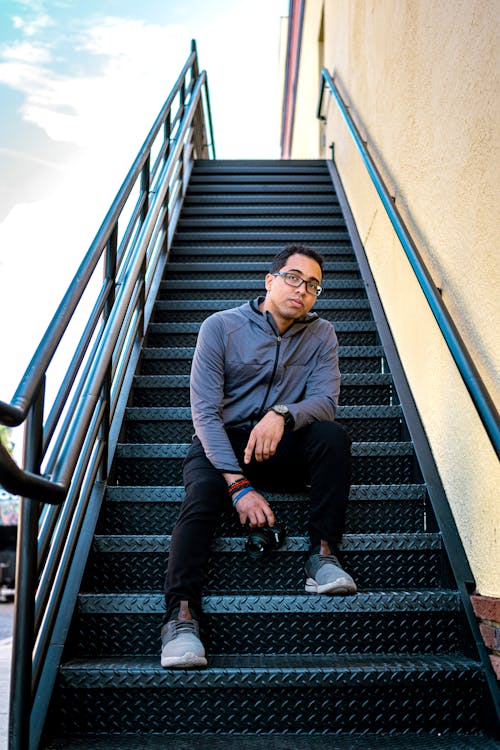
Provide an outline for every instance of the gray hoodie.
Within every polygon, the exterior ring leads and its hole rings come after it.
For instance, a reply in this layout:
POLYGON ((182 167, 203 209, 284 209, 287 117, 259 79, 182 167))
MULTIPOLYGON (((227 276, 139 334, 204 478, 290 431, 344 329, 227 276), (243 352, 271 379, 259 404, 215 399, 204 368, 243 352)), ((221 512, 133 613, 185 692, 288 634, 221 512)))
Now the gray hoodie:
POLYGON ((338 363, 338 342, 333 326, 313 312, 294 322, 284 334, 279 335, 271 313, 262 314, 257 307, 264 298, 259 298, 238 307, 213 314, 202 323, 192 364, 190 393, 192 414, 195 431, 211 463, 221 471, 236 473, 242 472, 225 431, 226 426, 252 428, 273 404, 286 404, 295 420, 295 429, 299 429, 314 421, 331 421, 335 418, 340 388, 340 375, 338 363))

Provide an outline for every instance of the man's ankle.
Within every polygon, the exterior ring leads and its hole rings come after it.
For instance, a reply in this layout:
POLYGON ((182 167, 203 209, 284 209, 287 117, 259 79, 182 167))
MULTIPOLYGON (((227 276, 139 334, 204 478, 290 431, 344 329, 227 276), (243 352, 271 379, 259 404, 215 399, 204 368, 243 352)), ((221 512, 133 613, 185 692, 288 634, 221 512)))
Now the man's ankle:
POLYGON ((177 620, 192 620, 193 618, 189 608, 189 603, 186 599, 180 602, 178 615, 177 620))

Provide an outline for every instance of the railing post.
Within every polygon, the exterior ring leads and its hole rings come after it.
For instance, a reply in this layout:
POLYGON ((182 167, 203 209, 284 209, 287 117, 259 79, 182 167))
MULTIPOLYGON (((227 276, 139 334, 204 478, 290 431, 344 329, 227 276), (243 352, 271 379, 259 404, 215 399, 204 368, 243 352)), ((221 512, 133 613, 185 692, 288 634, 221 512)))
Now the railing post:
MULTIPOLYGON (((112 312, 115 300, 116 292, 115 283, 116 279, 117 267, 118 227, 118 222, 116 222, 106 243, 105 264, 104 272, 105 276, 105 281, 111 281, 111 287, 105 303, 103 313, 104 321, 108 320, 112 312)), ((100 469, 100 476, 103 481, 106 481, 109 469, 108 440, 110 423, 111 393, 112 373, 113 363, 110 362, 101 390, 103 403, 105 404, 103 418, 100 429, 100 435, 104 447, 100 469)))
MULTIPOLYGON (((168 238, 169 240, 168 231, 170 218, 169 213, 170 189, 170 185, 167 186, 163 203, 164 208, 163 227, 165 234, 165 241, 164 246, 168 252, 168 238)), ((164 161, 164 166, 167 163, 171 149, 171 114, 169 110, 164 126, 164 140, 165 144, 164 161)))
MULTIPOLYGON (((35 596, 37 584, 37 540, 39 508, 38 502, 22 497, 20 507, 20 525, 18 531, 16 559, 15 610, 14 618, 10 700, 9 739, 9 750, 28 750, 30 742, 30 721, 32 705, 32 657, 35 637, 34 628, 35 596)), ((26 420, 24 459, 25 468, 34 473, 40 473, 43 441, 43 414, 45 390, 45 376, 26 420)))
MULTIPOLYGON (((144 200, 141 212, 141 222, 143 223, 146 219, 148 214, 149 206, 150 176, 150 153, 148 156, 143 167, 141 174, 141 194, 144 196, 144 200)), ((139 301, 141 320, 141 325, 139 329, 142 338, 146 335, 145 324, 146 282, 147 258, 145 254, 140 273, 141 287, 139 301)))

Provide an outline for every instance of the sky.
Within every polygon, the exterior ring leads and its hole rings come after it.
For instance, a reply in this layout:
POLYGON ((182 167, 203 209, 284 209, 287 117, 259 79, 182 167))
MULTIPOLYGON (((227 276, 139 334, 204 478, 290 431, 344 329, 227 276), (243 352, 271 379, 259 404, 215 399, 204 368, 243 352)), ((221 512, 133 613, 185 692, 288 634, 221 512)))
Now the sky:
POLYGON ((200 68, 207 71, 218 158, 279 158, 279 57, 280 17, 288 15, 288 0, 25 0, 0 0, 0 305, 0 400, 10 401, 19 380, 140 147, 189 54, 191 38, 197 41, 200 68))

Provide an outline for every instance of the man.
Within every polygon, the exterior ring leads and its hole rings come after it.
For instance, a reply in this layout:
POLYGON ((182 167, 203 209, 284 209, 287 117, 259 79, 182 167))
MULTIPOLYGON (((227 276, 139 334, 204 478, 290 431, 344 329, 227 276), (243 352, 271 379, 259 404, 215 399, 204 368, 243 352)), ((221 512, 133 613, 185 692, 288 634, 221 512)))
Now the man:
POLYGON ((162 666, 181 668, 206 666, 205 652, 199 637, 202 581, 215 528, 222 512, 233 505, 242 525, 253 527, 274 526, 274 512, 258 488, 269 490, 295 490, 309 486, 310 508, 308 529, 311 545, 306 565, 306 592, 349 595, 357 590, 353 579, 340 566, 337 556, 343 530, 350 483, 351 460, 349 436, 335 421, 340 385, 337 337, 331 324, 310 311, 321 291, 323 256, 305 245, 290 245, 276 255, 265 278, 266 295, 236 308, 211 315, 201 326, 191 369, 191 405, 195 434, 184 464, 185 498, 173 532, 165 581, 166 613, 162 630, 162 666))

